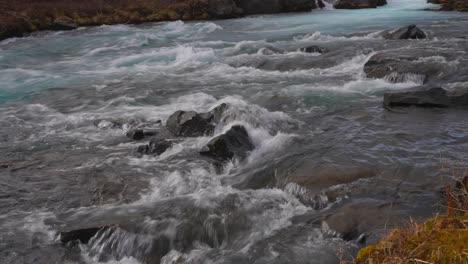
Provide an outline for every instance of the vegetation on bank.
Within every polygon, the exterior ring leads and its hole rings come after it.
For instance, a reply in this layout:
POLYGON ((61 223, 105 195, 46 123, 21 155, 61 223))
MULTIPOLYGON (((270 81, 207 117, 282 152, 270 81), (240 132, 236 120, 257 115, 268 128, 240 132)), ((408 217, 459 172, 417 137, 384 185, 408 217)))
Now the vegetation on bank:
POLYGON ((444 192, 447 200, 447 210, 446 215, 441 216, 437 216, 423 223, 418 223, 412 222, 408 227, 395 229, 378 243, 373 245, 368 246, 360 250, 355 263, 360 264, 395 264, 406 263, 423 264, 427 263, 436 264, 468 264, 468 176, 465 176, 455 187, 447 186, 444 192))
POLYGON ((219 0, 88 0, 84 1, 72 0, 30 0, 14 1, 0 0, 0 39, 12 37, 19 37, 26 33, 41 30, 54 29, 54 22, 58 19, 81 26, 86 26, 108 24, 130 23, 135 24, 154 21, 187 20, 234 17, 238 15, 237 11, 231 9, 236 7, 222 5, 227 1, 219 0), (215 9, 222 6, 222 10, 215 9))

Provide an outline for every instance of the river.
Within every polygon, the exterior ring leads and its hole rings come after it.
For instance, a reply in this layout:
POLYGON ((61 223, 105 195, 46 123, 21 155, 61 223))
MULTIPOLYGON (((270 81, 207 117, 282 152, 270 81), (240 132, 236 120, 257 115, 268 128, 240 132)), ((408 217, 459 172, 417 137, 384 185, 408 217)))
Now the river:
MULTIPOLYGON (((367 60, 379 51, 429 49, 449 53, 453 61, 439 56, 423 58, 447 68, 468 69, 468 16, 462 13, 423 11, 430 6, 423 0, 390 0, 386 7, 363 10, 315 10, 309 13, 269 15, 219 21, 173 22, 92 27, 64 32, 41 32, 25 38, 3 40, 0 47, 0 263, 338 263, 340 252, 346 257, 355 254, 361 245, 355 240, 362 234, 369 234, 368 243, 375 242, 391 228, 408 222, 410 218, 425 219, 442 209, 440 190, 450 175, 449 167, 461 166, 468 158, 468 119, 465 109, 407 109, 404 113, 388 111, 382 107, 383 93, 420 85, 418 78, 395 84, 385 80, 365 78, 362 71, 367 60), (216 136, 235 124, 245 125, 255 148, 245 160, 229 162, 221 171, 198 152, 212 137, 181 138, 161 156, 137 156, 134 149, 145 142, 134 142, 125 137, 126 132, 135 127, 159 128, 158 120, 164 121, 176 110, 207 111, 222 103, 230 104, 222 123, 215 128, 216 136), (102 226, 113 226, 101 232, 86 245, 62 245, 58 238, 59 231, 102 226), (415 23, 431 36, 428 40, 385 40, 378 36, 381 31, 415 23), (297 49, 317 44, 331 51, 323 55, 303 53, 297 49), (266 54, 265 48, 284 50, 284 54, 266 54), (314 201, 308 204, 297 197, 300 192, 314 201)), ((456 76, 443 85, 468 84, 468 77, 456 76)))

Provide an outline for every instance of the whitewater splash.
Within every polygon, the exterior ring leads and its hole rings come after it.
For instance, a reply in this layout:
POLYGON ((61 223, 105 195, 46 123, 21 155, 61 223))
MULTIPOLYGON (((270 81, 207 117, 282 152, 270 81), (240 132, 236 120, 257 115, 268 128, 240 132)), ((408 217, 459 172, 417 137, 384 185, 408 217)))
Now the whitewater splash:
MULTIPOLYGON (((392 225, 411 214, 422 218, 432 213, 438 198, 436 177, 440 152, 448 160, 464 160, 467 122, 464 113, 410 109, 411 115, 384 111, 382 104, 383 93, 418 86, 424 81, 420 75, 393 73, 381 79, 368 79, 362 69, 371 56, 383 51, 420 50, 430 45, 445 55, 418 58, 417 62, 463 71, 468 64, 465 58, 466 41, 457 36, 468 27, 461 21, 430 24, 448 17, 457 18, 457 14, 419 12, 425 1, 391 1, 388 7, 353 12, 334 10, 276 16, 258 16, 224 21, 155 23, 135 26, 123 25, 83 28, 78 31, 39 35, 0 43, 0 79, 4 86, 0 88, 0 143, 1 205, 0 230, 6 250, 1 252, 0 262, 13 263, 18 260, 28 263, 64 263, 74 260, 90 263, 134 264, 151 262, 168 263, 337 263, 337 247, 352 255, 359 246, 355 239, 366 233, 377 239, 384 232, 381 227, 392 225), (172 144, 161 156, 137 155, 137 147, 148 144, 149 138, 138 141, 127 138, 126 133, 134 130, 161 131, 170 115, 179 110, 204 113, 223 103, 230 105, 211 136, 170 138, 172 144), (255 149, 244 159, 235 159, 223 163, 200 155, 199 151, 212 139, 226 132, 235 125, 243 125, 255 149), (381 31, 409 23, 417 23, 437 37, 426 41, 386 41, 379 37, 381 31), (86 244, 60 244, 61 232, 91 227, 99 229, 86 244), (324 53, 305 53, 300 50, 314 45, 327 49, 324 53)), ((455 72, 444 77, 451 88, 467 84, 464 75, 455 72)))

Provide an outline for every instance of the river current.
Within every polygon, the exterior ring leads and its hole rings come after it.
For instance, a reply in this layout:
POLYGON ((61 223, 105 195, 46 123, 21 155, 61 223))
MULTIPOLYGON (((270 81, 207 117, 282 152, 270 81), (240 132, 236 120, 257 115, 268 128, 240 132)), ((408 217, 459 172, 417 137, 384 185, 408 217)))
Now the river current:
MULTIPOLYGON (((468 15, 456 12, 436 12, 423 9, 434 7, 423 0, 390 0, 387 6, 369 10, 315 10, 309 13, 269 15, 219 21, 172 22, 91 27, 65 32, 41 32, 25 38, 3 40, 0 46, 0 263, 337 263, 340 256, 353 256, 361 246, 356 238, 367 233, 369 243, 375 242, 392 227, 408 222, 410 218, 425 219, 442 209, 440 189, 450 178, 450 168, 461 166, 468 158, 468 113, 459 109, 408 109, 396 112, 385 110, 382 105, 383 93, 421 85, 417 77, 397 84, 385 80, 364 78, 363 66, 370 57, 380 51, 416 50, 427 49, 449 53, 453 61, 439 55, 421 58, 450 69, 468 66, 468 15), (222 171, 197 152, 213 137, 182 138, 161 156, 137 156, 134 150, 144 142, 131 141, 125 135, 128 130, 137 127, 156 129, 176 110, 207 111, 222 103, 230 104, 224 121, 216 127, 215 136, 237 124, 245 125, 255 148, 245 160, 229 162, 222 171), (87 245, 61 245, 59 231, 102 226, 113 226, 96 235, 87 245), (415 23, 429 34, 429 39, 387 41, 379 36, 379 32, 415 23), (299 52, 300 48, 316 44, 331 51, 322 55, 299 52), (286 51, 270 55, 266 49, 286 51)), ((468 85, 468 76, 456 76, 444 86, 468 85)))

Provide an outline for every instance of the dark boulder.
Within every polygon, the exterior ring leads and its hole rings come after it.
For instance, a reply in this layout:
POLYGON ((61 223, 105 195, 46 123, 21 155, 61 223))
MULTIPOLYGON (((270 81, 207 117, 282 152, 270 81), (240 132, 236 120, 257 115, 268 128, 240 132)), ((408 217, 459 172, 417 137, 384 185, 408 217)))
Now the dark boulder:
POLYGON ((131 139, 134 140, 142 140, 147 137, 151 137, 155 135, 157 133, 154 131, 145 130, 139 129, 134 129, 136 130, 131 130, 126 133, 126 136, 131 139))
POLYGON ((248 134, 246 130, 243 126, 237 125, 234 126, 224 134, 221 135, 214 138, 205 146, 200 150, 200 154, 206 156, 212 157, 221 160, 229 160, 235 157, 241 159, 246 157, 247 153, 255 148, 255 147, 251 141, 248 134))
POLYGON ((379 6, 382 6, 387 4, 387 0, 338 0, 333 6, 337 9, 358 9, 371 8, 375 8, 379 6))
POLYGON ((163 153, 173 145, 173 142, 166 139, 162 139, 157 137, 151 139, 148 145, 142 145, 137 148, 137 153, 139 153, 143 155, 160 155, 163 153))
POLYGON ((388 107, 403 106, 435 107, 449 107, 453 106, 458 107, 468 107, 468 89, 459 89, 458 91, 450 92, 440 87, 433 87, 429 88, 425 87, 420 87, 409 91, 392 93, 386 93, 384 96, 384 105, 388 107))
POLYGON ((67 17, 60 17, 56 19, 55 19, 51 28, 53 30, 73 30, 78 28, 78 24, 77 24, 71 19, 67 17))
POLYGON ((206 117, 199 114, 193 111, 185 112, 187 111, 177 111, 169 117, 166 123, 168 130, 177 136, 192 137, 196 137, 208 135, 212 134, 214 130, 214 127, 206 117))
POLYGON ((192 111, 178 111, 171 115, 166 122, 166 126, 168 130, 176 136, 189 137, 197 137, 201 136, 212 135, 215 127, 218 123, 222 121, 223 116, 225 112, 229 106, 224 102, 210 111, 205 113, 199 113, 192 111))
POLYGON ((320 54, 324 53, 329 52, 329 50, 316 45, 312 45, 312 46, 305 47, 298 49, 302 52, 309 53, 320 53, 320 54))
POLYGON ((393 31, 388 31, 383 33, 382 36, 383 38, 391 40, 412 39, 426 39, 427 37, 426 33, 419 28, 415 25, 408 25, 410 26, 403 27, 393 31))
POLYGON ((60 239, 61 243, 65 244, 69 242, 75 241, 79 241, 83 244, 87 244, 91 238, 95 236, 100 230, 106 229, 109 227, 93 227, 91 228, 79 229, 75 230, 60 232, 60 239))

